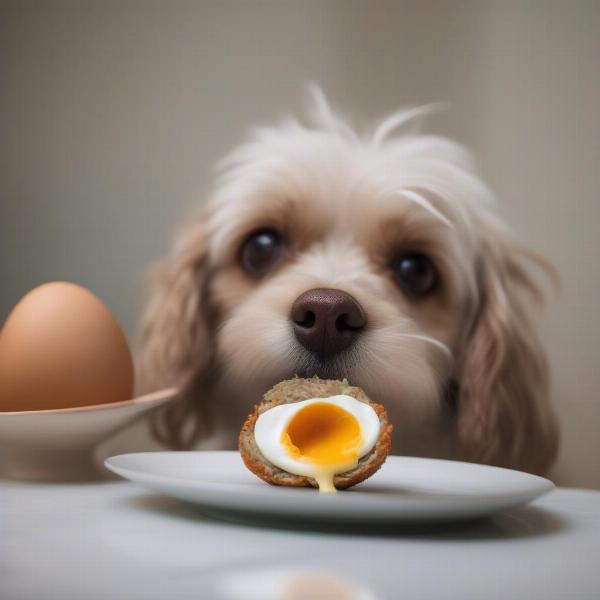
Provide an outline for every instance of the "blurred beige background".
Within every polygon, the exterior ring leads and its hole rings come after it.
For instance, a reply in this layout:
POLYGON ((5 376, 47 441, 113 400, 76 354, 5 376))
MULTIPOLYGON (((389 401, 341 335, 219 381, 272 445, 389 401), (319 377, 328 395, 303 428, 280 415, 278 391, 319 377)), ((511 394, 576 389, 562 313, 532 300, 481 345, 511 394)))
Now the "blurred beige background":
POLYGON ((431 128, 453 136, 471 147, 517 233, 560 269, 563 291, 550 305, 543 325, 554 373, 554 399, 563 424, 563 446, 554 477, 565 485, 600 488, 599 320, 596 314, 600 285, 598 226, 600 214, 600 1, 400 1, 240 2, 0 2, 0 321, 27 290, 45 280, 70 279, 91 288, 113 309, 131 336, 139 309, 141 272, 147 263, 167 250, 174 227, 210 187, 212 165, 251 125, 267 122, 302 105, 305 81, 319 81, 335 104, 361 120, 379 116, 399 106, 440 100, 449 102, 451 109, 431 121, 431 128))

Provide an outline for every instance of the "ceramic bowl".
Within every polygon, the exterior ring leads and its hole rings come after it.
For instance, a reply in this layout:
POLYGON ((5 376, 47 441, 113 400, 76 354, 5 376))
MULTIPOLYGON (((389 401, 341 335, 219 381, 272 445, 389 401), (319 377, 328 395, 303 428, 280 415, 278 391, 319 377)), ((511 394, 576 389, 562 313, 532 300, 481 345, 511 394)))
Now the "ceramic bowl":
POLYGON ((93 480, 101 477, 102 470, 93 461, 93 450, 97 445, 146 413, 176 398, 177 390, 170 388, 120 402, 64 409, 9 412, 0 412, 0 477, 23 480, 44 481, 72 481, 93 480))

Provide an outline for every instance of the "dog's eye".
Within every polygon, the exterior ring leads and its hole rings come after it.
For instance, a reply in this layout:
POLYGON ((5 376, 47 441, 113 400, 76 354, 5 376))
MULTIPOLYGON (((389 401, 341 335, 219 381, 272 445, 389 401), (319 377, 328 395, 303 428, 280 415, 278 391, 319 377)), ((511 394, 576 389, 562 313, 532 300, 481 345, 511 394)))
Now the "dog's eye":
POLYGON ((275 266, 281 260, 283 253, 283 242, 281 237, 275 230, 261 230, 254 232, 247 237, 241 248, 240 255, 240 262, 245 271, 252 276, 258 277, 265 274, 275 266))
POLYGON ((396 260, 393 265, 394 275, 398 284, 404 292, 410 296, 420 298, 425 296, 434 291, 438 284, 438 274, 436 269, 431 260, 425 255, 418 253, 409 253, 403 255, 396 260))

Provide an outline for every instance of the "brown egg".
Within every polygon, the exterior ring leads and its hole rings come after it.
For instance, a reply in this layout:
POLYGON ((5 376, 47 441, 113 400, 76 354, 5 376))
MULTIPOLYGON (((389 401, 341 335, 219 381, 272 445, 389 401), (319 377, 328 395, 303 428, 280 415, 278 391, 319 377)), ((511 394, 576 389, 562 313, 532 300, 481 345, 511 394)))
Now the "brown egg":
POLYGON ((133 397, 133 361, 125 336, 112 313, 95 295, 80 286, 64 282, 54 282, 42 285, 29 292, 13 309, 0 332, 0 411, 22 411, 79 407, 122 401, 133 397))

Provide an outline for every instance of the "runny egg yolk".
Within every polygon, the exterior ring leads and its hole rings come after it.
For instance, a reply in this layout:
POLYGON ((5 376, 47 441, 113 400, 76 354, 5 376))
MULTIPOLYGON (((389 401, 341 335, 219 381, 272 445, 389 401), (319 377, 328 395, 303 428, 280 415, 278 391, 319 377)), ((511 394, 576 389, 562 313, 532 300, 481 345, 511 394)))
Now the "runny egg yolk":
POLYGON ((321 492, 336 492, 332 477, 336 474, 351 469, 357 464, 359 451, 363 441, 360 424, 351 413, 334 404, 322 402, 318 402, 309 405, 298 411, 282 433, 281 443, 289 455, 296 459, 314 465, 314 478, 317 482, 321 492))

